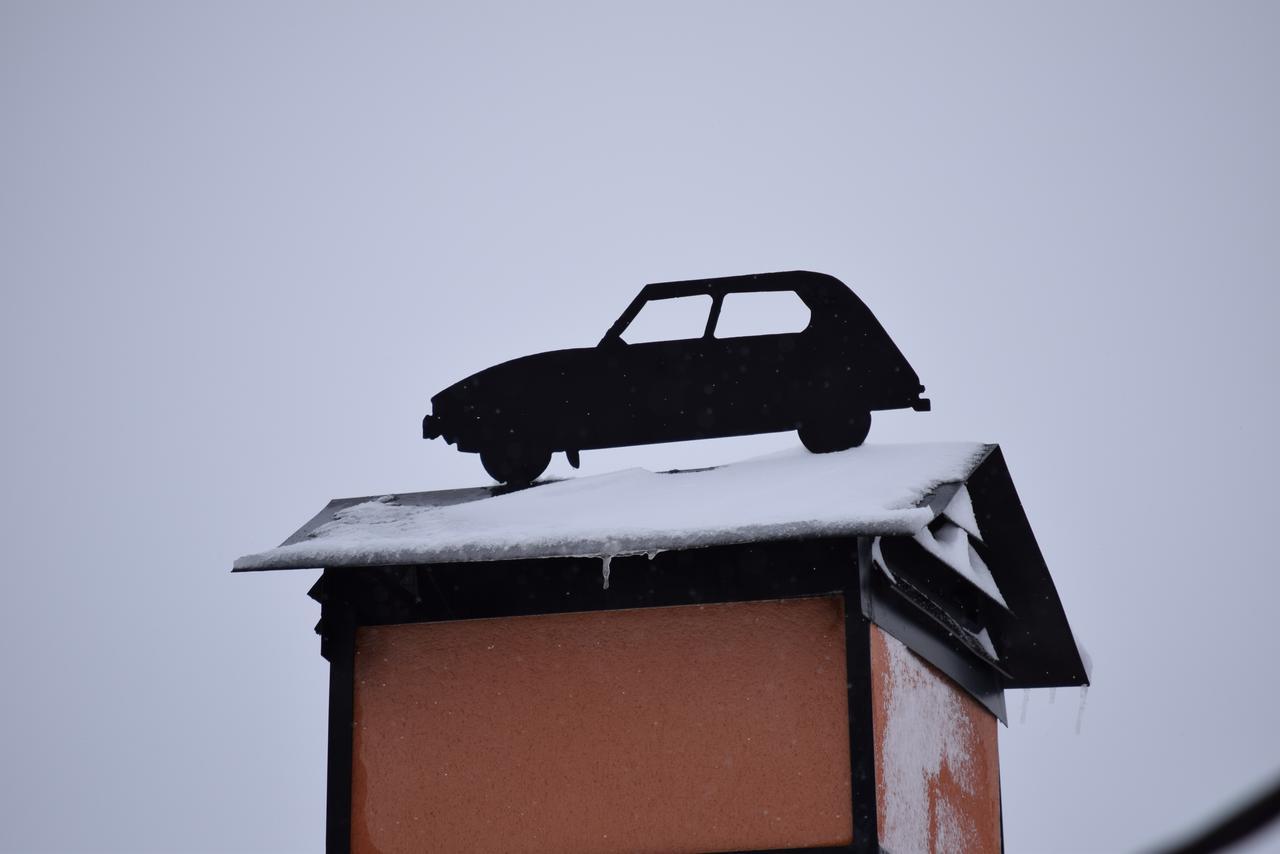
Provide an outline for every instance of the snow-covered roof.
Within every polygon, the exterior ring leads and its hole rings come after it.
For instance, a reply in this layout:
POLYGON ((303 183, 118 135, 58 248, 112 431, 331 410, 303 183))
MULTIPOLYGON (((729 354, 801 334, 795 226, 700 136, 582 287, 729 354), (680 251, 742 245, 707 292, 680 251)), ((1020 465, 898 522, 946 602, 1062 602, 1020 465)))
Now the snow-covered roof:
POLYGON ((238 559, 235 570, 252 570, 419 564, 557 557, 610 556, 758 541, 853 535, 915 536, 946 509, 928 504, 936 489, 944 484, 963 483, 995 446, 975 443, 867 445, 838 453, 815 455, 798 448, 709 469, 657 473, 639 469, 549 482, 506 494, 487 488, 335 500, 282 546, 238 559))

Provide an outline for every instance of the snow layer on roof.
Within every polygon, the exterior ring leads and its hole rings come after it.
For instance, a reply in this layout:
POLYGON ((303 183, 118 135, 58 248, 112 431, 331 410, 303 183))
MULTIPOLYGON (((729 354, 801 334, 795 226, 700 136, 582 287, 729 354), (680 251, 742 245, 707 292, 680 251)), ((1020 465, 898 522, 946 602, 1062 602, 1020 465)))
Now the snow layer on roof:
POLYGON ((945 516, 979 542, 983 541, 967 486, 961 485, 941 514, 945 516))
POLYGON ((869 445, 837 453, 815 455, 798 448, 706 470, 664 473, 633 469, 548 483, 524 490, 449 506, 420 506, 387 496, 340 509, 300 541, 236 560, 236 570, 335 567, 629 554, 766 540, 864 534, 913 535, 936 515, 922 503, 938 485, 965 481, 991 448, 974 442, 907 445, 869 445))
MULTIPOLYGON (((1002 606, 1008 607, 989 568, 975 549, 966 530, 944 519, 937 525, 920 530, 914 538, 924 549, 961 575, 1002 606)), ((944 509, 943 516, 950 516, 944 509)))

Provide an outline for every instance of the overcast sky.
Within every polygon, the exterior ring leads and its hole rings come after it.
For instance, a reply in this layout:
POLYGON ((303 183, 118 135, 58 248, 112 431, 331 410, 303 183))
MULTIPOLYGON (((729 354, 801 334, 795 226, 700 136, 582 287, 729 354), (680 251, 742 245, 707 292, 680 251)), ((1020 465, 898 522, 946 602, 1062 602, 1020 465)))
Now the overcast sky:
MULTIPOLYGON (((419 437, 429 395, 472 371, 531 351, 594 344, 644 282, 798 268, 828 271, 850 284, 875 311, 928 386, 935 412, 878 415, 869 441, 974 440, 1000 442, 1073 626, 1097 662, 1080 736, 1076 691, 1033 692, 1024 725, 1018 691, 1000 738, 1006 839, 1011 852, 1131 851, 1169 837, 1279 772, 1276 529, 1280 272, 1280 5, 1261 3, 876 6, 850 3, 551 4, 0 3, 0 240, 4 591, 0 599, 0 848, 7 852, 315 852, 322 847, 327 664, 320 658, 310 572, 229 576, 233 557, 275 545, 332 497, 487 483, 476 458, 419 437)), ((583 454, 583 471, 707 465, 795 444, 793 434, 583 454)), ((1277 833, 1254 849, 1280 851, 1277 833)))

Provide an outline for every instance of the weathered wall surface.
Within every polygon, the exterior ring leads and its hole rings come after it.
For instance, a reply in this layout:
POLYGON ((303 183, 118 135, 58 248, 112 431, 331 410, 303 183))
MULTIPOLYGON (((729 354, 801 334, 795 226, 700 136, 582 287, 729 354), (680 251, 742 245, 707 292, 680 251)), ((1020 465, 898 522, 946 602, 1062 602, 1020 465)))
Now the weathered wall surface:
POLYGON ((896 640, 873 625, 871 642, 874 721, 877 762, 877 799, 878 823, 882 846, 893 854, 975 854, 1001 851, 999 775, 996 718, 951 681, 896 640))
POLYGON ((692 852, 847 844, 852 834, 843 599, 828 597, 785 601, 646 609, 364 628, 358 632, 355 677, 353 797, 353 852, 383 852, 692 852))

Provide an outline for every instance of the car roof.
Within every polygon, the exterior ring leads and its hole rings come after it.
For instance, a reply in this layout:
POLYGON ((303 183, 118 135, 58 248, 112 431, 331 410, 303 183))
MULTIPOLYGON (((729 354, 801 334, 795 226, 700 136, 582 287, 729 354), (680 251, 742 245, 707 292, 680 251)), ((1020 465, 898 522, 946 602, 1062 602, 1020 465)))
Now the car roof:
POLYGON ((778 291, 793 290, 807 299, 852 297, 854 293, 843 283, 831 275, 808 271, 788 271, 703 279, 653 283, 644 285, 637 298, 645 300, 704 294, 717 296, 728 293, 778 291))

